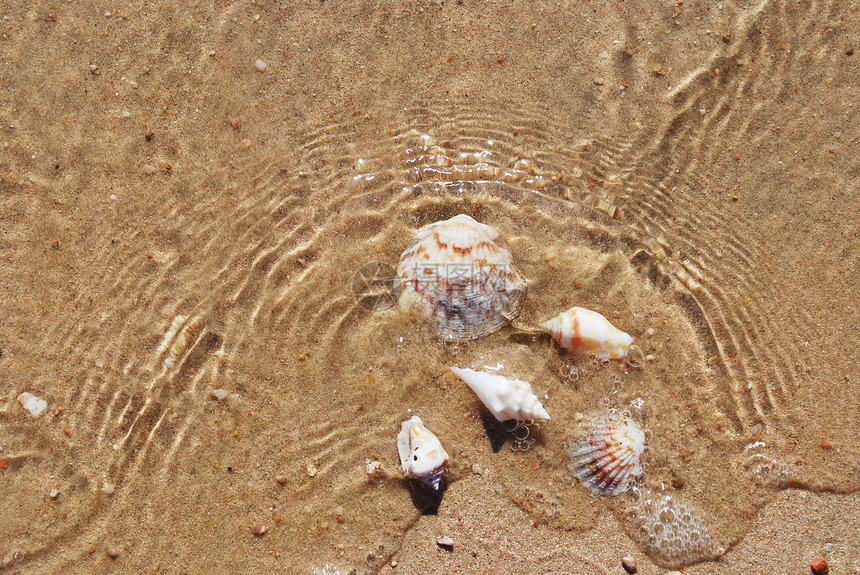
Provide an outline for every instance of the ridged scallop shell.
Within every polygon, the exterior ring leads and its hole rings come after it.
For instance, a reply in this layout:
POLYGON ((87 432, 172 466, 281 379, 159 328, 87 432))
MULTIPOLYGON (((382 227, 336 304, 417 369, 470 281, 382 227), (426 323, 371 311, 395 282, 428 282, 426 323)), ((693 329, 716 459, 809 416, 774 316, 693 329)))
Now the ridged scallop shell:
POLYGON ((594 420, 583 429, 583 434, 570 447, 570 455, 573 462, 573 473, 590 489, 599 495, 616 495, 627 491, 635 480, 643 471, 642 459, 645 449, 645 432, 629 417, 611 416, 606 418, 594 420))
POLYGON ((402 282, 401 305, 418 309, 433 322, 441 336, 451 340, 466 340, 475 339, 496 331, 518 316, 526 291, 526 283, 512 263, 511 253, 497 231, 492 227, 482 224, 464 213, 447 220, 433 223, 421 229, 401 256, 397 271, 402 282))
POLYGON ((516 379, 510 379, 503 376, 469 369, 452 367, 452 371, 456 374, 472 389, 498 421, 515 420, 521 422, 530 422, 550 419, 549 415, 533 392, 530 383, 516 379))
POLYGON ((539 328, 551 334, 554 339, 564 348, 572 353, 583 354, 593 354, 600 359, 619 359, 625 357, 633 340, 631 336, 615 327, 601 314, 584 308, 574 307, 545 322, 539 324, 539 328))
POLYGON ((406 477, 419 480, 433 489, 438 490, 442 477, 446 470, 449 457, 438 438, 425 427, 421 419, 417 415, 402 423, 401 430, 398 436, 398 450, 403 472, 406 477))

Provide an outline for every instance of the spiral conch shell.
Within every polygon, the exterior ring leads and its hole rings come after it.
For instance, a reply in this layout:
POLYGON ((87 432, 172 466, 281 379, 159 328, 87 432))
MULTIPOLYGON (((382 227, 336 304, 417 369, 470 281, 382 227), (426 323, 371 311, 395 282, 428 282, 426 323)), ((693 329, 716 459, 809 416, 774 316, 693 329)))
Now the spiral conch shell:
POLYGON ((398 449, 403 471, 406 477, 419 480, 434 490, 438 490, 442 477, 445 473, 449 457, 438 438, 425 427, 421 419, 417 415, 402 423, 401 430, 398 436, 398 449))
POLYGON ((498 232, 492 227, 482 224, 464 213, 450 219, 429 224, 420 230, 400 258, 397 272, 402 281, 401 306, 417 308, 434 323, 439 333, 447 339, 457 341, 475 339, 496 331, 518 316, 527 288, 526 283, 512 263, 512 255, 498 232))
POLYGON ((540 323, 538 327, 548 333, 564 348, 573 353, 582 354, 593 354, 600 359, 620 359, 626 357, 629 348, 633 340, 631 336, 615 327, 602 315, 593 311, 578 307, 574 307, 545 322, 540 323))
POLYGON ((469 369, 452 367, 452 371, 460 377, 472 389, 499 422, 514 420, 521 422, 531 422, 550 419, 549 415, 533 392, 530 383, 516 379, 509 379, 503 376, 469 369))
POLYGON ((617 415, 592 420, 585 428, 583 433, 570 447, 570 455, 573 462, 573 472, 588 488, 600 495, 616 495, 627 491, 635 480, 643 471, 642 457, 645 450, 645 433, 631 418, 617 415))

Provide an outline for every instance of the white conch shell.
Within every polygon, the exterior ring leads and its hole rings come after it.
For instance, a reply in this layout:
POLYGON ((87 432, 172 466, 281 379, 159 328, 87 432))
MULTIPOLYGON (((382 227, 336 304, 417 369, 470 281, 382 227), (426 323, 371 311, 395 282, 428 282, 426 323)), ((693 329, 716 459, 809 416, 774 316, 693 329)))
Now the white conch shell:
POLYGON ((402 307, 416 309, 432 321, 441 335, 450 340, 466 340, 478 338, 496 331, 518 316, 527 288, 526 283, 512 263, 512 255, 498 232, 492 227, 482 224, 464 213, 450 219, 429 224, 420 230, 401 256, 397 270, 402 283, 400 302, 402 307))
POLYGON ((466 368, 451 367, 452 371, 460 377, 472 389, 498 421, 516 420, 521 422, 526 421, 547 420, 551 418, 533 392, 531 386, 528 382, 466 368))
POLYGON ((419 480, 438 491, 442 476, 445 472, 449 457, 443 448, 438 438, 425 427, 421 419, 417 415, 402 423, 401 430, 398 436, 398 449, 403 471, 406 477, 419 480))
POLYGON ((593 353, 598 359, 619 359, 625 357, 633 340, 631 336, 615 327, 602 315, 593 311, 578 307, 574 307, 547 321, 540 323, 538 327, 550 334, 563 347, 572 353, 587 354, 593 353))
POLYGON ((642 456, 645 449, 645 433, 631 418, 620 416, 611 416, 595 420, 586 426, 583 434, 570 447, 570 454, 573 461, 573 472, 590 490, 602 495, 616 495, 627 491, 635 479, 643 473, 642 456))

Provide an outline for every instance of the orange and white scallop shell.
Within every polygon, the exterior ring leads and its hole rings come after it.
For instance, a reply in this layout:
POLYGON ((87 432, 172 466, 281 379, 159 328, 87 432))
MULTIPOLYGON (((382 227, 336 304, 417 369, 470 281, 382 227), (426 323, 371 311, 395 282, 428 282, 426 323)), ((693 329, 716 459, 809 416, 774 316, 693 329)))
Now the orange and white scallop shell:
POLYGON ((496 331, 518 316, 525 297, 527 286, 519 271, 514 267, 512 255, 505 242, 494 228, 476 221, 468 215, 460 214, 450 219, 432 223, 420 229, 400 258, 397 273, 401 280, 402 290, 399 303, 403 307, 416 309, 433 323, 440 334, 447 339, 457 341, 475 339, 496 331))
POLYGON ((580 434, 569 447, 573 473, 592 491, 601 495, 616 495, 627 491, 643 472, 643 456, 646 446, 645 433, 631 418, 618 415, 611 415, 591 420, 580 429, 580 434))

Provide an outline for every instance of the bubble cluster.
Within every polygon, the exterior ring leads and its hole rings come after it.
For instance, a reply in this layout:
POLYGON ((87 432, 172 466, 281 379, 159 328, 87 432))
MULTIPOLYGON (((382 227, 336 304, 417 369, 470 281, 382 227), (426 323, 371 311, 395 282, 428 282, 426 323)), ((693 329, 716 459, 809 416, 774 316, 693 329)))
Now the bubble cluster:
POLYGON ((810 488, 811 483, 801 467, 781 461, 768 458, 762 455, 754 455, 745 462, 745 469, 753 475, 755 481, 758 485, 781 489, 793 487, 810 488))
POLYGON ((521 421, 513 420, 509 420, 503 423, 503 427, 512 436, 511 449, 514 451, 527 451, 535 444, 536 440, 532 435, 540 429, 540 424, 532 420, 521 421))
POLYGON ((622 518, 629 533, 647 555, 658 564, 672 569, 720 557, 726 550, 714 540, 710 529, 704 522, 699 510, 679 496, 676 492, 666 493, 640 490, 634 488, 630 502, 622 513, 622 518))

